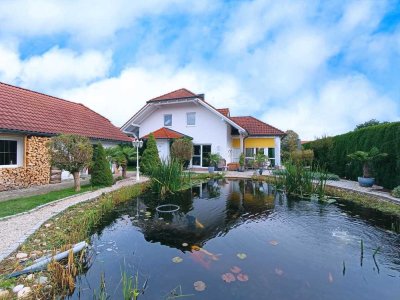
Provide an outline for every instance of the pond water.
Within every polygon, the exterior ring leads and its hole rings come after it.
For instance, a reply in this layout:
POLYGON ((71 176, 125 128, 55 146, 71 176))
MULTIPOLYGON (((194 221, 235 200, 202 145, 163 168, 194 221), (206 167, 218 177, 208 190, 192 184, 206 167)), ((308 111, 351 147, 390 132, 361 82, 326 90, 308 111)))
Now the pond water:
MULTIPOLYGON (((137 275, 140 288, 147 280, 146 289, 139 299, 175 299, 177 295, 192 299, 396 299, 400 298, 400 234, 395 232, 399 225, 399 219, 341 201, 329 204, 297 199, 289 199, 273 192, 273 187, 267 184, 249 181, 212 180, 161 201, 153 194, 147 193, 119 207, 104 223, 92 237, 89 263, 77 279, 77 287, 71 299, 93 299, 94 295, 99 293, 102 274, 104 275, 105 289, 110 299, 123 299, 121 277, 122 269, 130 276, 137 275), (169 213, 159 212, 156 207, 163 204, 173 204, 179 206, 179 210, 169 213), (361 239, 363 243, 363 257, 361 258, 361 239), (204 291, 197 291, 193 284, 199 281, 196 288, 204 291)), ((175 210, 176 206, 164 206, 161 210, 175 210)))

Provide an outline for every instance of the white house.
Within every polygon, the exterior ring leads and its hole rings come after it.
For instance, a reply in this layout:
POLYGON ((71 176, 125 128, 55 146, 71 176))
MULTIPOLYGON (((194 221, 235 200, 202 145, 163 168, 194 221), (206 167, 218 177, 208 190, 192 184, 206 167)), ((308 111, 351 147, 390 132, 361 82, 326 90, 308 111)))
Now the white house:
POLYGON ((273 165, 280 165, 280 145, 284 132, 251 116, 245 116, 231 117, 228 108, 217 109, 205 101, 204 94, 196 94, 186 89, 180 89, 150 100, 132 117, 121 127, 122 131, 136 138, 146 138, 152 132, 156 139, 160 157, 165 158, 169 157, 171 143, 174 139, 186 136, 192 138, 194 146, 194 154, 191 161, 191 166, 195 168, 208 167, 207 156, 211 153, 218 153, 225 159, 227 163, 238 162, 241 152, 245 153, 247 158, 253 158, 256 153, 261 151, 269 157, 273 165))

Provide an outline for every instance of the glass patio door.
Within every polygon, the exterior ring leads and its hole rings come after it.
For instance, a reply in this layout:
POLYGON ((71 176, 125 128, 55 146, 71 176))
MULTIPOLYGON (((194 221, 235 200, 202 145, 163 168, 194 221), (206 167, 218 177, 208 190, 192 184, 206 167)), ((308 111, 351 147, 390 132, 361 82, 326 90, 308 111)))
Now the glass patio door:
POLYGON ((194 145, 192 161, 192 166, 197 167, 208 167, 209 165, 209 156, 211 153, 211 145, 194 145))

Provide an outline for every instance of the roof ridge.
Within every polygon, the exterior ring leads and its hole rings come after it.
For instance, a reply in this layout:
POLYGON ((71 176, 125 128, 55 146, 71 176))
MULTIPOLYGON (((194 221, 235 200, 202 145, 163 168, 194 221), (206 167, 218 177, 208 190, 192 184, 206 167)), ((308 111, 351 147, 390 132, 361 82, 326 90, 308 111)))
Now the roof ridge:
POLYGON ((61 101, 70 103, 74 105, 79 105, 86 109, 91 111, 95 113, 106 120, 111 123, 111 121, 107 118, 93 110, 83 104, 79 102, 76 102, 69 100, 64 99, 56 96, 52 96, 44 93, 42 92, 35 91, 30 89, 18 86, 13 85, 8 83, 2 82, 0 80, 0 85, 5 85, 14 88, 29 92, 41 95, 46 97, 47 98, 52 98, 61 101))
POLYGON ((197 96, 198 95, 189 90, 185 88, 180 88, 178 89, 177 89, 173 91, 168 92, 164 94, 158 96, 150 99, 151 100, 147 100, 149 101, 159 98, 163 97, 169 94, 170 94, 183 90, 193 95, 193 96, 197 96))

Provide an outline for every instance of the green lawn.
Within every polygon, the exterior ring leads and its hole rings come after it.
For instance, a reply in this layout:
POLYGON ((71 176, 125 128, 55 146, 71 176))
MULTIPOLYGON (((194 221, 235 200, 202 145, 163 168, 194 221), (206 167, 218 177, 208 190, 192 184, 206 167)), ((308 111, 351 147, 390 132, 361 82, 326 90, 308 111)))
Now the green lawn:
POLYGON ((40 205, 48 203, 59 199, 89 191, 97 189, 89 185, 85 185, 81 187, 81 192, 75 192, 73 188, 68 188, 61 190, 57 191, 53 191, 46 194, 38 195, 27 197, 19 198, 0 202, 0 217, 3 217, 12 215, 30 210, 40 205))

